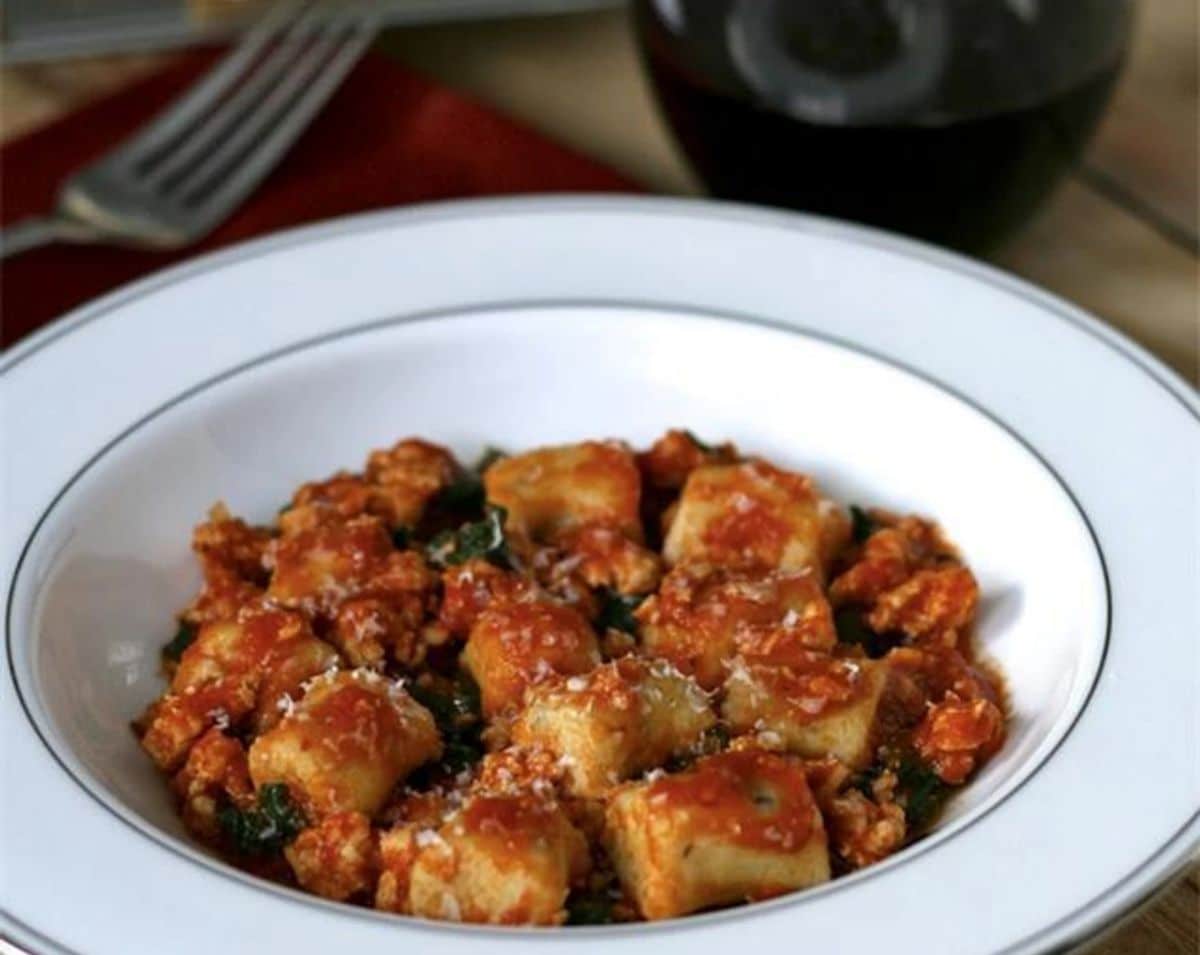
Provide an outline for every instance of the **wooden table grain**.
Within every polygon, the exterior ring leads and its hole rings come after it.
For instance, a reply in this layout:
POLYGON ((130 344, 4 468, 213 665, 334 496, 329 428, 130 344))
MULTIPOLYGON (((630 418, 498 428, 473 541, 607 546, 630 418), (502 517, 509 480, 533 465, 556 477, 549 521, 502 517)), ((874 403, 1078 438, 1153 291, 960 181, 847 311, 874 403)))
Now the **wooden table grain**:
MULTIPOLYGON (((1200 296, 1196 239, 1198 226, 1197 99, 1197 5, 1189 0, 1149 0, 1144 4, 1130 61, 1112 107, 1080 171, 1065 183, 1033 222, 993 257, 994 263, 1084 306, 1133 338, 1194 383, 1200 370, 1200 296)), ((626 17, 620 11, 596 14, 413 28, 388 32, 380 45, 394 56, 445 83, 468 92, 556 138, 606 162, 653 190, 671 194, 698 195, 700 188, 661 122, 640 68, 626 17)), ((29 130, 160 65, 163 55, 141 55, 0 69, 0 142, 29 130)), ((1200 951, 1200 866, 1193 867, 1091 947, 1099 955, 1192 955, 1200 951)))

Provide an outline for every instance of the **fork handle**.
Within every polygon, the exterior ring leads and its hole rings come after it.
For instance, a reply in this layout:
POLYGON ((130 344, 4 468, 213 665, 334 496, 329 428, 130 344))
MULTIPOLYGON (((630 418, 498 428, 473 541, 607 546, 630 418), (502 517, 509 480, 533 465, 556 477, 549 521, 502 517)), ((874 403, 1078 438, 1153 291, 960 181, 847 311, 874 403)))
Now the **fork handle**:
POLYGON ((60 241, 78 242, 93 241, 97 235, 81 223, 59 216, 25 218, 0 230, 0 261, 33 248, 60 241))

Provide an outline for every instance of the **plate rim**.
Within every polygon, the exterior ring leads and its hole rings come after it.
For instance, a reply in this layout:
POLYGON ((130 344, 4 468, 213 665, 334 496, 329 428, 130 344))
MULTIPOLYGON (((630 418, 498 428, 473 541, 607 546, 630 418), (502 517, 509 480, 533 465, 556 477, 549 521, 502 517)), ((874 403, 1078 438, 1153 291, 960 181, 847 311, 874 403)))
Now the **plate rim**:
POLYGON ((57 339, 153 291, 223 267, 298 246, 346 235, 440 220, 570 212, 629 214, 647 213, 765 225, 880 249, 985 283, 1045 309, 1099 341, 1146 373, 1200 421, 1200 397, 1181 375, 1139 343, 1072 302, 988 263, 919 240, 873 227, 809 213, 781 210, 722 200, 656 196, 565 193, 552 195, 510 196, 438 200, 348 215, 286 229, 237 243, 158 270, 78 306, 31 333, 0 354, 0 379, 57 339))
MULTIPOLYGON (((575 212, 687 216, 771 225, 877 248, 942 268, 1013 294, 1075 326, 1139 368, 1185 408, 1193 418, 1200 421, 1200 402, 1181 376, 1139 346, 1079 308, 999 270, 920 243, 875 230, 816 217, 728 204, 679 199, 571 196, 448 201, 351 216, 264 237, 182 263, 124 287, 75 310, 17 344, 0 361, 0 378, 65 335, 119 310, 129 302, 199 274, 298 245, 324 241, 340 235, 388 229, 430 220, 538 213, 575 212)), ((1055 938, 1076 942, 1100 933, 1137 906, 1186 865, 1200 840, 1200 809, 1164 845, 1143 860, 1137 868, 1074 911, 1011 946, 1007 951, 1025 950, 1055 938), (1138 881, 1139 890, 1126 899, 1125 886, 1138 881), (1108 899, 1120 895, 1124 903, 1118 908, 1109 907, 1108 899), (1153 872, 1144 882, 1141 873, 1153 872)), ((930 374, 884 354, 875 355, 886 362, 897 365, 961 399, 1009 431, 1040 459, 1038 452, 985 407, 930 374)), ((690 304, 691 311, 712 313, 714 308, 690 304)), ((815 329, 791 327, 787 331, 814 335, 815 329)), ((635 303, 649 308, 662 307, 662 302, 635 303)), ((550 300, 540 299, 535 304, 551 304, 550 300)), ((593 304, 621 304, 610 300, 593 304)), ((453 311, 469 310, 466 304, 453 311)))
MULTIPOLYGON (((62 756, 43 729, 49 715, 36 716, 26 694, 36 692, 35 685, 22 686, 11 638, 18 587, 31 549, 62 500, 116 447, 161 417, 199 395, 265 365, 348 339, 429 323, 478 319, 498 315, 565 311, 661 314, 676 320, 700 320, 753 328, 814 341, 867 359, 886 368, 899 371, 970 410, 989 426, 997 429, 1035 461, 1065 497, 1091 544, 1104 596, 1103 626, 1096 663, 1079 703, 1050 748, 1036 759, 995 801, 971 811, 934 839, 926 838, 881 863, 827 884, 824 889, 842 891, 913 861, 963 833, 999 809, 1047 766, 1083 719, 1104 674, 1113 631, 1113 591, 1104 548, 1087 510, 1063 475, 1023 434, 980 402, 925 371, 881 351, 824 331, 793 326, 750 313, 660 302, 582 299, 496 302, 477 306, 448 306, 363 322, 292 342, 253 357, 195 383, 145 413, 98 449, 59 487, 31 529, 20 550, 3 603, 6 665, 18 702, 28 724, 56 765, 92 800, 121 823, 168 851, 221 877, 296 903, 327 902, 239 871, 219 859, 210 859, 154 826, 137 823, 136 814, 102 792, 105 787, 84 770, 77 770, 62 756)), ((694 917, 638 926, 637 930, 664 931, 700 928, 694 917)), ((754 915, 737 908, 704 914, 722 918, 754 915)), ((781 897, 775 904, 800 903, 802 898, 781 897)), ((379 916, 378 912, 352 910, 343 914, 379 916)), ((601 937, 612 938, 617 927, 609 927, 601 937)), ((803 899, 818 899, 811 891, 803 893, 803 899)), ((629 935, 634 926, 619 926, 629 935)), ((518 926, 505 931, 528 931, 518 926)), ((435 930, 448 927, 434 923, 435 930)))

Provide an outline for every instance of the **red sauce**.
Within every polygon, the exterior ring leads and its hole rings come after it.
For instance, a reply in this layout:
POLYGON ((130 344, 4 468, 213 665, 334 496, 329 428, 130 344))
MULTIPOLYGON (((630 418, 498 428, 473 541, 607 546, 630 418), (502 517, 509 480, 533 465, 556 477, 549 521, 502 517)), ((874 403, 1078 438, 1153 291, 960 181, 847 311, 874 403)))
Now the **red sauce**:
POLYGON ((752 560, 767 566, 778 564, 792 529, 790 524, 768 505, 750 498, 751 503, 744 510, 726 511, 706 524, 701 537, 711 554, 745 560, 752 560))
POLYGON ((747 667, 752 681, 773 701, 786 710, 787 718, 791 721, 815 720, 857 701, 865 694, 868 684, 861 665, 854 660, 834 657, 822 653, 808 652, 785 666, 751 665, 747 667))
POLYGON ((577 572, 581 580, 589 587, 608 587, 624 592, 647 592, 657 585, 661 573, 660 560, 657 554, 646 549, 617 527, 596 523, 589 523, 564 535, 558 542, 558 546, 570 555, 569 559, 578 564, 577 572))
POLYGON ((529 793, 517 795, 485 795, 473 797, 466 802, 458 819, 465 832, 504 839, 515 850, 519 844, 525 845, 537 841, 548 825, 552 824, 558 811, 553 803, 529 793))
POLYGON ((471 632, 465 660, 481 688, 484 715, 490 716, 520 703, 526 687, 557 674, 585 673, 601 662, 595 634, 585 619, 571 607, 540 601, 506 603, 491 607, 481 615, 471 632))
POLYGON ((921 643, 933 641, 950 646, 956 645, 962 632, 973 620, 978 600, 978 587, 971 572, 965 566, 955 564, 941 567, 918 570, 902 583, 878 596, 867 618, 869 625, 877 632, 899 631, 921 643))
POLYGON ((554 542, 560 534, 583 524, 598 523, 610 526, 640 542, 642 533, 639 517, 640 477, 630 451, 619 443, 590 441, 563 448, 547 448, 499 461, 488 469, 484 477, 487 499, 509 509, 511 528, 537 541, 554 542))
POLYGON ((666 657, 708 689, 719 687, 726 675, 725 664, 738 655, 749 661, 777 663, 802 662, 809 650, 831 651, 837 642, 831 613, 814 574, 807 572, 785 572, 756 569, 728 569, 697 565, 682 565, 666 576, 657 595, 646 601, 636 614, 644 626, 647 647, 652 653, 666 657))
POLYGON ((997 751, 1004 740, 1004 717, 998 707, 988 699, 961 700, 951 697, 932 706, 915 732, 913 742, 916 749, 932 766, 942 780, 952 784, 962 784, 979 763, 997 751))
MULTIPOLYGON (((638 750, 621 772, 630 780, 645 751, 694 760, 686 770, 660 759, 647 780, 616 785, 652 817, 665 812, 686 855, 693 839, 786 854, 829 846, 835 870, 877 862, 923 833, 909 824, 913 756, 951 785, 963 784, 1004 741, 1004 688, 998 674, 974 659, 969 632, 979 592, 973 577, 934 522, 872 510, 867 540, 849 544, 847 517, 823 504, 811 479, 671 431, 637 459, 623 443, 592 441, 510 457, 489 467, 483 479, 489 500, 508 508, 509 570, 478 559, 438 573, 421 546, 440 528, 470 517, 467 506, 431 504, 440 490, 466 473, 446 450, 413 438, 371 454, 362 473, 341 472, 301 487, 276 527, 252 527, 217 506, 193 536, 206 587, 182 618, 202 627, 176 667, 171 691, 152 706, 139 725, 144 747, 174 779, 186 824, 218 847, 221 840, 216 810, 224 799, 248 809, 257 799, 250 780, 284 782, 311 822, 281 856, 241 863, 330 897, 367 901, 378 882, 377 907, 410 912, 409 868, 435 869, 460 897, 443 913, 474 921, 557 923, 568 891, 579 891, 589 843, 598 869, 589 892, 614 884, 604 826, 642 821, 606 817, 601 801, 565 797, 575 773, 552 734, 528 731, 534 718, 596 719, 595 746, 638 750), (444 684, 459 666, 474 675, 481 694, 487 755, 471 770, 408 774, 447 750, 430 715, 384 673, 444 684), (784 744, 794 722, 816 721, 858 704, 887 677, 866 745, 876 761, 863 776, 833 756, 807 762, 761 748, 784 744), (608 591, 649 596, 637 612, 638 636, 594 629, 608 591), (708 690, 725 690, 723 727, 748 734, 694 733, 683 724, 716 720, 695 684, 682 682, 671 662, 708 690), (469 868, 481 852, 507 870, 497 891, 469 868), (681 522, 665 529, 678 565, 664 579, 659 517, 681 522), (848 609, 838 642, 830 603, 848 609), (397 549, 392 529, 411 529, 413 545, 397 549), (826 593, 825 570, 838 571, 826 593)), ((749 894, 762 899, 787 889, 760 876, 749 894)))
POLYGON ((736 450, 731 443, 704 450, 687 431, 670 430, 645 453, 638 455, 637 462, 645 482, 655 488, 670 489, 680 489, 692 471, 707 464, 730 463, 736 460, 736 450))
POLYGON ((248 526, 242 519, 218 517, 195 527, 192 545, 207 569, 223 570, 239 579, 261 585, 266 583, 268 575, 264 557, 271 535, 266 529, 248 526))
POLYGON ((322 525, 275 541, 272 552, 274 571, 267 595, 285 606, 302 608, 307 612, 327 614, 351 591, 360 586, 377 571, 394 548, 386 527, 377 518, 362 516, 341 524, 322 525))
POLYGON ((453 456, 445 449, 435 444, 415 438, 408 438, 399 442, 389 449, 373 451, 368 458, 366 470, 366 479, 381 485, 401 485, 428 497, 453 481, 458 468, 453 456))
POLYGON ((700 538, 710 559, 726 565, 739 564, 779 566, 789 544, 815 520, 815 493, 808 477, 780 470, 762 461, 754 460, 739 465, 709 467, 692 472, 684 492, 685 499, 716 504, 715 514, 705 516, 700 538))
POLYGON ((815 802, 810 791, 802 764, 790 758, 754 750, 725 752, 699 760, 691 770, 651 782, 646 793, 651 811, 670 810, 687 812, 691 829, 749 848, 781 852, 795 851, 807 843, 819 824, 815 802))
POLYGON ((639 704, 638 688, 650 673, 651 662, 642 658, 627 656, 602 665, 581 676, 567 677, 560 675, 547 682, 546 691, 558 694, 567 694, 571 700, 579 706, 593 706, 601 711, 630 710, 639 704))
POLYGON ((214 667, 225 677, 247 677, 256 686, 269 669, 316 641, 307 621, 299 614, 248 605, 242 608, 235 621, 207 625, 202 628, 193 644, 185 650, 176 673, 174 687, 178 689, 198 679, 205 679, 214 667))
POLYGON ((337 677, 329 689, 319 685, 311 691, 301 707, 301 712, 307 716, 308 727, 306 735, 311 735, 343 759, 357 759, 374 760, 383 758, 387 748, 393 741, 403 737, 406 726, 396 704, 388 697, 386 689, 366 686, 348 675, 337 677))
POLYGON ((442 576, 443 589, 439 620, 452 634, 463 635, 467 634, 482 612, 493 604, 518 599, 523 595, 531 595, 536 589, 530 581, 516 574, 501 569, 482 559, 473 559, 459 566, 448 568, 442 576))
POLYGON ((929 647, 902 647, 892 650, 885 659, 892 669, 913 679, 931 701, 938 701, 951 692, 961 699, 985 698, 997 704, 1003 701, 1003 690, 986 670, 973 664, 968 655, 959 649, 933 646, 929 647))
POLYGON ((362 477, 344 472, 340 472, 327 480, 305 484, 295 494, 291 507, 280 516, 280 524, 285 534, 295 534, 329 521, 346 520, 368 512, 371 502, 372 491, 370 486, 362 477))
POLYGON ((534 663, 539 660, 569 656, 581 650, 586 653, 594 647, 594 634, 585 620, 572 608, 541 601, 511 603, 489 610, 481 624, 498 633, 500 644, 516 658, 534 663))

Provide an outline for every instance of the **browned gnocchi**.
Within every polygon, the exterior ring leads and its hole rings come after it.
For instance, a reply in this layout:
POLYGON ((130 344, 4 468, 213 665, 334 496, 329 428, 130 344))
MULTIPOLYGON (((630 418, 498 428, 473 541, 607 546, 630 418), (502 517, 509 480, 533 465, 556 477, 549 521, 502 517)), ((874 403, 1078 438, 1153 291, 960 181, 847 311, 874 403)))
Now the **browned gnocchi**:
POLYGON ((511 925, 574 925, 671 918, 800 890, 886 858, 929 831, 945 801, 1004 743, 1006 716, 1000 677, 974 657, 971 630, 979 595, 975 578, 937 525, 925 519, 838 506, 807 476, 674 429, 644 450, 611 439, 489 455, 473 469, 436 444, 412 437, 370 454, 362 468, 303 484, 273 522, 254 526, 218 504, 192 537, 204 581, 162 654, 169 685, 134 724, 144 749, 170 780, 184 826, 236 866, 323 897, 419 918, 511 925))

